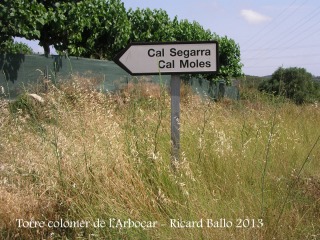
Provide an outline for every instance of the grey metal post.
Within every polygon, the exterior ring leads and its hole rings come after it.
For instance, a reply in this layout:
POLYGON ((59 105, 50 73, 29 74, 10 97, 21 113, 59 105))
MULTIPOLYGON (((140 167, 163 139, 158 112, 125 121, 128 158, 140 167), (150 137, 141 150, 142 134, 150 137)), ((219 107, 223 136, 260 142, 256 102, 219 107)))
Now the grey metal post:
POLYGON ((44 87, 44 91, 47 92, 48 90, 49 75, 49 70, 48 65, 46 65, 45 72, 44 87))
POLYGON ((171 134, 172 154, 171 152, 172 158, 172 164, 175 169, 175 161, 179 161, 180 139, 180 75, 171 75, 171 84, 170 82, 171 90, 171 134))

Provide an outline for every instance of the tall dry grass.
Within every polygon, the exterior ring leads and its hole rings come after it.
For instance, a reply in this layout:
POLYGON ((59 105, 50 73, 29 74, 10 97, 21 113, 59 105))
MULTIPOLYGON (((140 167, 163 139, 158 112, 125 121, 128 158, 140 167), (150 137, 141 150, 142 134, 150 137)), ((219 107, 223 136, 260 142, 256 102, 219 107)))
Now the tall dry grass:
POLYGON ((0 233, 2 239, 316 239, 320 237, 320 162, 319 132, 320 108, 316 105, 299 106, 277 99, 270 99, 254 93, 254 100, 211 102, 190 94, 188 88, 184 85, 181 103, 181 158, 174 172, 171 168, 170 157, 170 96, 164 87, 141 83, 130 85, 117 94, 106 95, 95 91, 89 79, 75 78, 58 86, 49 86, 42 95, 46 103, 39 103, 27 96, 23 96, 14 103, 2 105, 0 112, 0 233), (110 218, 141 221, 157 221, 156 228, 98 228, 91 225, 85 228, 54 228, 46 227, 28 228, 18 227, 17 219, 42 221, 65 220, 85 220, 93 222, 99 219, 107 222, 110 218), (194 220, 207 219, 233 221, 233 227, 170 228, 170 219, 194 220), (249 226, 236 227, 239 219, 248 219, 249 226))

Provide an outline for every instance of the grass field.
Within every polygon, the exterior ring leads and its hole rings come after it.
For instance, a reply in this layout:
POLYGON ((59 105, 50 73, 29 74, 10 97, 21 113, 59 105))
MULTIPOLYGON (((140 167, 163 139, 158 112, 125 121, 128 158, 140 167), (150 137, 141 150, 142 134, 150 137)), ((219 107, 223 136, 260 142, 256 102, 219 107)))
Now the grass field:
POLYGON ((236 102, 227 100, 218 103, 201 99, 191 93, 187 86, 182 87, 181 100, 181 160, 172 169, 170 157, 170 97, 167 90, 156 85, 140 83, 129 86, 117 94, 107 95, 94 91, 88 79, 75 78, 58 86, 49 86, 47 93, 41 93, 45 103, 40 103, 25 94, 13 103, 3 103, 0 110, 0 239, 320 239, 320 108, 317 104, 297 106, 283 99, 263 95, 253 90, 242 92, 242 100, 236 102))

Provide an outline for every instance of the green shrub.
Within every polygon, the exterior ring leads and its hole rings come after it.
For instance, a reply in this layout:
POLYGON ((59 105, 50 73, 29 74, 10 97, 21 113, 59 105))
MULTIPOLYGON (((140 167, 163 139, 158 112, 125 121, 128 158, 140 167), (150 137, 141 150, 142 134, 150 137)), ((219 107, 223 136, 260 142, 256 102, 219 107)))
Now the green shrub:
POLYGON ((275 71, 270 79, 263 82, 259 85, 258 89, 275 95, 281 95, 293 100, 297 104, 312 102, 319 100, 320 92, 320 88, 318 83, 314 81, 312 75, 303 68, 284 68, 280 67, 279 69, 275 71))
POLYGON ((7 40, 9 41, 2 42, 0 45, 0 53, 18 54, 32 54, 33 52, 33 50, 26 44, 19 42, 15 42, 12 40, 7 40))

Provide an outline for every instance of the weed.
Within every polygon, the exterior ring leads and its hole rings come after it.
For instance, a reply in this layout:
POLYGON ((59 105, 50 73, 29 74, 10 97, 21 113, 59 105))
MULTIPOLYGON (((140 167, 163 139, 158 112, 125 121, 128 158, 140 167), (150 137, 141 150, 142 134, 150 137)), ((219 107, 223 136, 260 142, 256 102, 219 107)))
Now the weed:
POLYGON ((236 102, 229 101, 217 102, 203 100, 185 90, 181 105, 181 157, 173 173, 170 164, 170 99, 164 87, 138 82, 115 94, 102 94, 96 90, 90 79, 74 76, 68 81, 50 85, 45 93, 39 93, 45 102, 38 103, 23 94, 16 102, 1 104, 0 112, 0 238, 5 239, 316 239, 319 234, 319 170, 320 166, 319 134, 320 111, 316 105, 297 106, 292 103, 254 92, 247 93, 246 99, 236 102), (90 221, 86 228, 48 227, 48 221, 90 221), (127 219, 134 221, 157 221, 155 228, 119 227, 127 219), (203 221, 203 227, 193 228, 176 228, 171 225, 171 220, 203 221), (26 228, 17 226, 17 219, 44 221, 47 225, 42 228, 26 228), (208 218, 219 225, 223 220, 232 222, 232 227, 207 227, 208 218), (109 221, 121 221, 117 227, 109 227, 109 221), (106 227, 95 227, 93 223, 104 221, 106 227))

